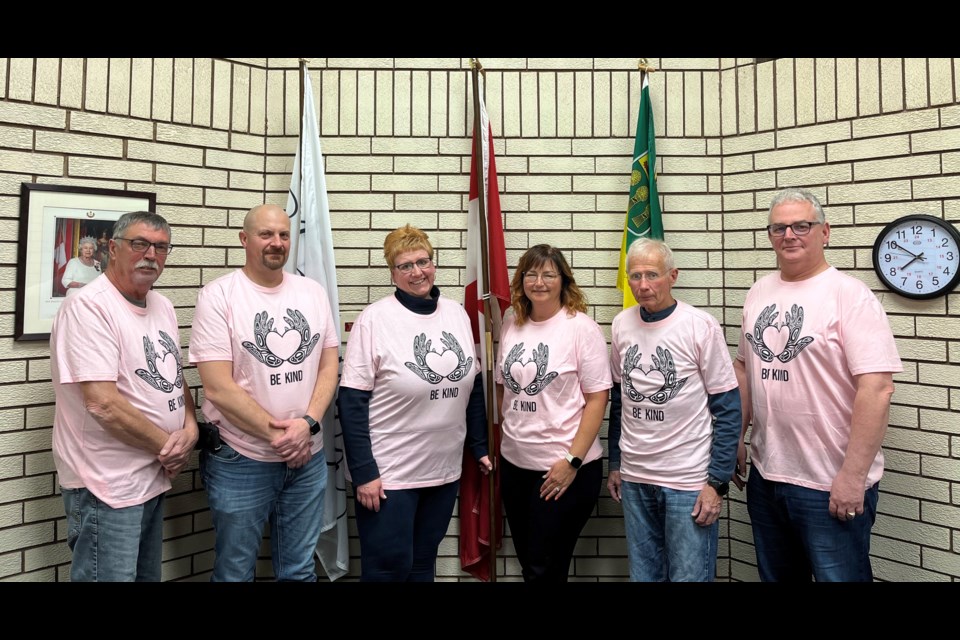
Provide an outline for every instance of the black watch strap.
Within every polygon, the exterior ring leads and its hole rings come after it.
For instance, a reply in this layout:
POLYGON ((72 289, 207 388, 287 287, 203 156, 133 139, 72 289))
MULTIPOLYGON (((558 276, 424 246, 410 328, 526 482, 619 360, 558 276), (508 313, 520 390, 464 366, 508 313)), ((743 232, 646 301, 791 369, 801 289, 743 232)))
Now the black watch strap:
POLYGON ((724 482, 720 481, 713 477, 709 477, 707 483, 710 486, 714 489, 719 496, 723 497, 728 493, 729 489, 729 482, 724 482))
POLYGON ((309 414, 304 414, 302 417, 307 423, 310 429, 310 434, 315 435, 319 433, 321 429, 321 425, 313 418, 309 414))

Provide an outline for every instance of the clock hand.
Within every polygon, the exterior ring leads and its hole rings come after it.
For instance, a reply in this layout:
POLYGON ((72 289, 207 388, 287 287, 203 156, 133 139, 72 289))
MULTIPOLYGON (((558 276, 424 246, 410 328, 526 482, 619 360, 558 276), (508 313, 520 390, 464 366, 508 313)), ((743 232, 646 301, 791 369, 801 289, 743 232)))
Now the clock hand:
POLYGON ((897 243, 896 249, 905 252, 914 257, 919 257, 915 254, 905 248, 901 245, 897 243))
POLYGON ((922 259, 918 256, 913 258, 905 264, 900 268, 901 271, 905 269, 911 264, 919 259, 922 259))

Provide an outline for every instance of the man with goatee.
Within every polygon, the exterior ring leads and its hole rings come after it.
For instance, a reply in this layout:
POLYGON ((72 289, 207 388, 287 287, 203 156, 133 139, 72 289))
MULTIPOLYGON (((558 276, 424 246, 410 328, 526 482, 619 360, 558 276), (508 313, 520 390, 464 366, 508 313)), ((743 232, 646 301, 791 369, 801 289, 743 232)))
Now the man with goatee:
POLYGON ((248 211, 239 237, 247 255, 244 266, 205 285, 198 296, 189 353, 190 362, 197 364, 206 399, 201 409, 208 420, 219 427, 222 444, 214 450, 203 450, 200 461, 202 478, 208 494, 216 540, 212 581, 252 581, 265 525, 269 522, 274 576, 279 581, 316 581, 314 551, 320 533, 327 471, 319 419, 326 411, 337 385, 339 342, 325 290, 316 281, 283 271, 290 249, 290 219, 280 206, 264 203, 248 211))

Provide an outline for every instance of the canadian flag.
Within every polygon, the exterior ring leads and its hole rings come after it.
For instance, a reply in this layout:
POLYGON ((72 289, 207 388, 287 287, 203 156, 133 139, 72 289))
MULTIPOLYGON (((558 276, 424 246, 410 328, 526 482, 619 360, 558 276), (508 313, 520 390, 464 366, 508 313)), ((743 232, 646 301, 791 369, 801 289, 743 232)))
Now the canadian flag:
MULTIPOLYGON (((482 88, 478 93, 480 126, 474 128, 468 218, 466 283, 464 306, 471 320, 477 356, 480 361, 483 377, 485 398, 496 391, 488 386, 487 373, 496 363, 489 360, 486 348, 486 330, 483 304, 484 290, 482 250, 480 204, 481 188, 484 195, 488 279, 486 283, 489 289, 493 335, 497 338, 503 313, 510 305, 510 290, 495 162, 492 132, 483 101, 482 88), (482 157, 478 157, 476 137, 478 130, 481 136, 482 157)), ((460 533, 460 557, 462 569, 480 580, 490 580, 490 491, 488 478, 482 475, 471 453, 465 449, 459 501, 460 533)), ((494 499, 496 514, 494 535, 498 546, 502 536, 502 514, 499 491, 499 472, 495 470, 494 499)), ((494 429, 495 437, 489 448, 490 459, 494 461, 499 449, 499 425, 494 429)))

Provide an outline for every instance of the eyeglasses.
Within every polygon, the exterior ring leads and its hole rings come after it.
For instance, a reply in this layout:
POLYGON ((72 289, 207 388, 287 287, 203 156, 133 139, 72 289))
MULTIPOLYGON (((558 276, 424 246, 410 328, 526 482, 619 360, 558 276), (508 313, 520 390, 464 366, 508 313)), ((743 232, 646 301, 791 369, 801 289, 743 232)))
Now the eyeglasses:
POLYGON ((414 266, 423 271, 433 266, 433 261, 429 258, 423 258, 413 262, 409 262, 397 265, 395 267, 399 272, 406 274, 412 272, 414 266))
POLYGON ((536 283, 538 279, 542 279, 543 283, 548 285, 553 283, 561 276, 557 273, 551 272, 540 273, 534 272, 523 272, 523 280, 527 283, 532 284, 536 283))
POLYGON ((123 240, 129 242, 131 250, 137 253, 145 253, 152 245, 157 255, 168 255, 173 249, 173 245, 169 243, 153 243, 140 239, 112 238, 115 240, 123 240))
POLYGON ((813 226, 821 224, 819 221, 800 221, 788 225, 780 224, 769 224, 766 229, 770 235, 779 237, 784 236, 788 228, 792 229, 793 233, 798 236, 802 236, 808 234, 813 226))
POLYGON ((647 272, 643 273, 639 272, 629 273, 629 281, 638 283, 644 280, 651 284, 655 282, 664 275, 656 272, 647 272))

